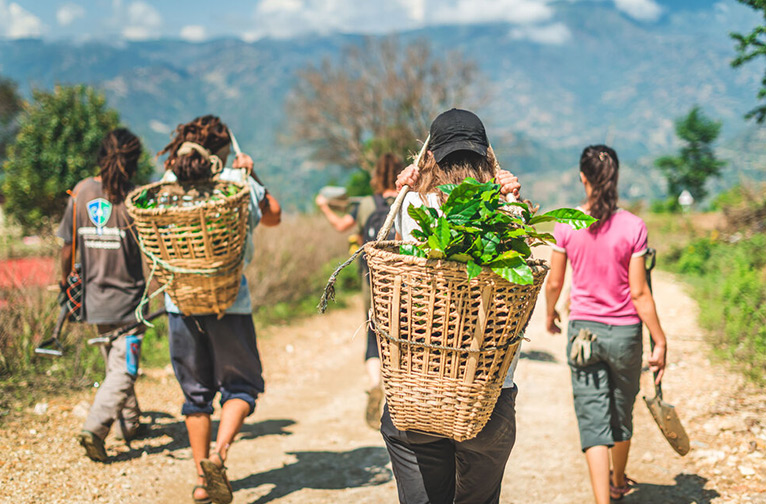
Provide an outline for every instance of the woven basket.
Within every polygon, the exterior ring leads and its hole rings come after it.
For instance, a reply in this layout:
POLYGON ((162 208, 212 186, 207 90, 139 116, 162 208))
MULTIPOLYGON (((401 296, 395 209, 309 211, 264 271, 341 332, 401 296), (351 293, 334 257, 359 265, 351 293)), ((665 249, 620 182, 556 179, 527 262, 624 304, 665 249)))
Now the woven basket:
POLYGON ((134 222, 141 248, 149 263, 154 266, 156 277, 181 312, 188 315, 215 314, 222 316, 223 312, 234 303, 240 287, 249 209, 249 185, 226 181, 240 188, 235 195, 205 202, 189 207, 181 207, 146 209, 136 207, 134 201, 145 188, 152 195, 159 193, 166 186, 178 184, 171 182, 159 182, 136 188, 126 197, 126 207, 134 222))
POLYGON ((365 245, 370 272, 372 295, 371 323, 378 337, 385 394, 393 424, 400 430, 420 431, 462 441, 475 437, 489 420, 500 393, 504 379, 521 342, 521 333, 529 320, 548 268, 544 261, 530 260, 534 278, 533 285, 514 285, 486 268, 475 278, 468 280, 465 264, 451 261, 439 261, 398 254, 399 242, 377 241, 365 245))

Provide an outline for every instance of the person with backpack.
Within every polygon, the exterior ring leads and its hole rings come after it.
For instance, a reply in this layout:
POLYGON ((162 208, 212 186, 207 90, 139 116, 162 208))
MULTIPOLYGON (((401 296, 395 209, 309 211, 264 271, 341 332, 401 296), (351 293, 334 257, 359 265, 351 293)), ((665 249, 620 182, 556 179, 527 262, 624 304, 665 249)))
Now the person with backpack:
MULTIPOLYGON (((316 199, 316 204, 334 228, 339 232, 344 232, 356 227, 362 244, 375 240, 380 228, 382 228, 391 206, 397 195, 396 179, 403 168, 403 162, 399 157, 391 153, 385 153, 378 158, 370 183, 374 195, 363 197, 350 213, 340 216, 334 213, 329 206, 326 198, 319 194, 316 199)), ((375 332, 368 326, 367 331, 367 343, 365 355, 365 365, 368 377, 368 400, 365 412, 365 420, 370 427, 376 430, 380 427, 380 418, 383 393, 381 386, 381 364, 375 332)), ((363 255, 360 259, 360 270, 362 277, 362 289, 364 304, 364 316, 366 321, 370 310, 371 294, 368 276, 369 270, 363 255)), ((396 232, 392 229, 387 239, 394 239, 396 232)))
MULTIPOLYGON (((170 357, 174 372, 185 399, 182 408, 197 475, 197 483, 191 491, 194 504, 227 504, 233 500, 232 488, 227 476, 225 463, 230 449, 246 418, 254 412, 258 396, 264 392, 264 383, 253 318, 251 301, 247 281, 243 274, 236 300, 220 317, 214 314, 183 314, 166 293, 165 304, 168 313, 170 357), (221 416, 217 431, 215 449, 211 451, 213 400, 220 393, 221 416)), ((247 234, 243 260, 247 265, 254 256, 253 231, 257 225, 276 226, 281 222, 281 208, 277 200, 251 175, 254 160, 246 154, 237 155, 231 168, 224 168, 229 152, 232 138, 226 125, 217 116, 207 115, 177 126, 173 140, 157 155, 168 154, 165 164, 166 172, 163 180, 187 184, 206 183, 215 175, 219 180, 249 184, 250 195, 247 234)))
POLYGON ((561 333, 560 318, 556 305, 562 290, 568 261, 572 267, 567 354, 582 450, 586 459, 595 500, 599 504, 621 499, 632 491, 634 482, 625 474, 633 431, 633 407, 639 389, 642 364, 642 323, 646 324, 655 346, 647 361, 658 383, 662 380, 666 359, 666 338, 657 315, 654 299, 646 279, 645 259, 648 248, 647 227, 641 218, 617 206, 619 163, 616 151, 606 145, 593 145, 585 148, 580 157, 579 178, 586 196, 583 211, 599 220, 587 229, 576 230, 556 223, 553 233, 555 239, 546 286, 546 329, 553 334, 561 333))
MULTIPOLYGON (((134 236, 129 230, 132 221, 124 205, 125 196, 133 187, 131 180, 136 173, 142 149, 139 139, 126 128, 118 128, 108 133, 102 142, 97 157, 99 175, 82 180, 73 189, 57 233, 64 243, 61 252, 61 263, 63 275, 62 290, 73 268, 75 258, 79 257, 84 295, 83 309, 85 322, 96 325, 99 336, 136 321, 134 311, 139 304, 145 288, 141 253, 134 236)), ((78 440, 91 460, 107 462, 104 441, 113 423, 118 420, 122 438, 128 442, 141 432, 140 411, 134 389, 142 343, 143 325, 101 347, 106 364, 106 375, 98 389, 78 440)))

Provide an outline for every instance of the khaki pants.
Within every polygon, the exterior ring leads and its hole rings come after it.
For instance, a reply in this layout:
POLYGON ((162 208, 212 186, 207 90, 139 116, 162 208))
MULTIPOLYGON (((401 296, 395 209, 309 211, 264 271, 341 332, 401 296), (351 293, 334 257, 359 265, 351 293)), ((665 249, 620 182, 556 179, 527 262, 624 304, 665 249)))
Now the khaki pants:
MULTIPOLYGON (((92 432, 102 440, 106 437, 113 422, 118 419, 122 432, 123 438, 127 439, 131 437, 139 425, 139 419, 141 412, 135 395, 134 384, 137 376, 138 364, 140 356, 141 342, 144 327, 142 326, 125 335, 122 335, 111 343, 101 347, 106 366, 106 375, 98 390, 85 422, 83 429, 92 432)), ((98 325, 98 331, 100 335, 120 327, 119 325, 98 325)))

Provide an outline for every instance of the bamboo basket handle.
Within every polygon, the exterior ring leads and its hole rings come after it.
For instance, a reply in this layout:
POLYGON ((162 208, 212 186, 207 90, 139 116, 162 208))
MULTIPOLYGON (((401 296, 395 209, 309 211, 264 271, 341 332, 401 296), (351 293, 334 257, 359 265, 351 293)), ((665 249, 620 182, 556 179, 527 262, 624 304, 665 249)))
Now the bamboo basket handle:
MULTIPOLYGON (((388 235, 393 224, 394 219, 400 210, 404 199, 410 188, 408 185, 404 185, 398 194, 394 202, 391 206, 389 213, 383 225, 379 231, 377 236, 376 241, 382 241, 388 235)), ((419 165, 422 158, 426 154, 430 139, 430 134, 426 139, 414 163, 416 167, 419 165)))

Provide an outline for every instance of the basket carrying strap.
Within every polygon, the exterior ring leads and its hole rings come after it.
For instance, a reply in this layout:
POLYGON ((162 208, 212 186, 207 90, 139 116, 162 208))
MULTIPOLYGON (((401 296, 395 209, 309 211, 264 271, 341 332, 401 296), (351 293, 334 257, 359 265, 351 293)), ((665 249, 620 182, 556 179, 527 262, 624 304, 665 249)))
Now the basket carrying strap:
MULTIPOLYGON (((474 332, 470 346, 470 350, 478 350, 483 345, 490 306, 490 297, 493 289, 492 285, 486 285, 482 290, 480 298, 480 302, 477 319, 474 332)), ((469 385, 473 383, 479 356, 477 353, 471 353, 468 358, 463 383, 469 385)))

